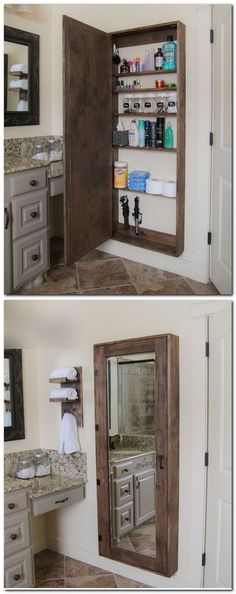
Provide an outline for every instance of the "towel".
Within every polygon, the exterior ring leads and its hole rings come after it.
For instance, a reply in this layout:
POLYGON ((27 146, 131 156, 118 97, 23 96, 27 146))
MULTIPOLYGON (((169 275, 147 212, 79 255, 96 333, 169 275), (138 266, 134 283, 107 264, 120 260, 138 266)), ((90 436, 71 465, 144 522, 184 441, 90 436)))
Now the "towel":
POLYGON ((24 64, 13 64, 10 68, 10 72, 16 73, 17 72, 21 72, 25 74, 27 74, 28 73, 27 68, 24 64))
POLYGON ((72 414, 65 412, 61 422, 60 430, 59 443, 59 454, 71 454, 80 450, 79 445, 77 431, 77 426, 75 417, 72 414))
POLYGON ((17 111, 23 112, 24 111, 28 111, 28 101, 21 99, 18 103, 17 107, 17 111))
POLYGON ((14 88, 19 89, 28 90, 28 80, 24 79, 19 79, 21 80, 14 80, 10 81, 9 87, 10 89, 14 88))
POLYGON ((72 388, 59 388, 61 389, 56 389, 51 391, 50 394, 50 398, 66 398, 69 400, 74 400, 78 398, 76 389, 72 388))
POLYGON ((73 380, 77 378, 77 373, 76 369, 72 367, 73 368, 68 368, 58 369, 54 370, 50 375, 50 378, 53 379, 62 378, 66 378, 70 380, 73 380))

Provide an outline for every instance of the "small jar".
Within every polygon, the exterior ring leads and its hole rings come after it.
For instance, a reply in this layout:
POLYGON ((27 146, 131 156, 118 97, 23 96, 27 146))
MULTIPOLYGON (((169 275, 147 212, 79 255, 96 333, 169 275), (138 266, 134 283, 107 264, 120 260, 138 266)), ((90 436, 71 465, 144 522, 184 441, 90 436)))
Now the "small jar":
POLYGON ((38 477, 46 476, 51 474, 51 465, 50 460, 47 454, 41 451, 39 451, 34 454, 33 458, 35 467, 35 476, 38 477))
POLYGON ((29 479, 34 477, 35 475, 35 470, 33 461, 31 458, 23 457, 19 459, 16 470, 16 477, 20 479, 29 479))
POLYGON ((62 151, 60 143, 58 139, 53 137, 48 139, 48 146, 49 160, 52 161, 57 161, 62 159, 62 151))
POLYGON ((48 148, 46 142, 42 142, 34 145, 33 150, 32 159, 41 160, 48 160, 49 156, 48 152, 48 148))

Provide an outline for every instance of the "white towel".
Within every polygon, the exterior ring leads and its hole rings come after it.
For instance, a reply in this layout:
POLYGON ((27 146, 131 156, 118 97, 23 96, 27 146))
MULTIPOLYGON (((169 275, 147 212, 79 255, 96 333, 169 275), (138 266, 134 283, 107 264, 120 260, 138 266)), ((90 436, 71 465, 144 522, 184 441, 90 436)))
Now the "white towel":
POLYGON ((24 79, 19 79, 21 80, 16 80, 10 81, 9 87, 10 89, 13 88, 19 89, 28 90, 28 80, 24 79))
POLYGON ((11 399, 10 390, 4 390, 4 401, 9 401, 9 403, 11 399))
POLYGON ((14 72, 13 73, 17 72, 21 72, 25 74, 27 74, 28 73, 27 68, 24 64, 13 64, 10 68, 10 72, 14 72))
POLYGON ((56 389, 51 391, 50 394, 50 398, 66 398, 69 400, 74 400, 78 398, 77 393, 77 391, 73 388, 59 388, 61 389, 56 389))
POLYGON ((17 111, 21 112, 26 111, 28 111, 28 101, 24 100, 20 100, 18 103, 17 107, 17 111))
POLYGON ((60 429, 59 444, 59 454, 71 454, 80 450, 79 446, 76 420, 75 416, 71 414, 66 412, 63 417, 61 423, 60 429))
POLYGON ((49 377, 53 379, 62 378, 66 378, 70 380, 72 380, 76 379, 77 375, 77 373, 76 369, 72 367, 73 368, 66 368, 53 370, 49 377))

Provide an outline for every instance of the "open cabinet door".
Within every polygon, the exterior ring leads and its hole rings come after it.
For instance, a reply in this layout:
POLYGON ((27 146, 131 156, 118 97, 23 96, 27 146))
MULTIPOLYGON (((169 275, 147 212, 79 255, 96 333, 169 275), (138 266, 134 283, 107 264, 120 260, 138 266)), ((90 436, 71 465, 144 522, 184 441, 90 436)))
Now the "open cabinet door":
POLYGON ((65 262, 69 265, 91 250, 110 238, 112 233, 112 124, 112 86, 111 71, 112 63, 111 36, 101 31, 68 17, 63 16, 63 54, 64 62, 63 73, 64 97, 65 174, 64 214, 65 222, 65 262))

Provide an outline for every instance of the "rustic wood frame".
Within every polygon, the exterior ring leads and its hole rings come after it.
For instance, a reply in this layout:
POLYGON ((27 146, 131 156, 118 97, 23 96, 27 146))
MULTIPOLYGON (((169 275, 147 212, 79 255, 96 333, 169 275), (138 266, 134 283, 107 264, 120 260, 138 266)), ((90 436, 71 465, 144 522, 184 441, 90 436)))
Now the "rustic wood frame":
POLYGON ((28 108, 29 106, 28 112, 10 112, 4 111, 4 127, 13 126, 36 125, 40 123, 39 112, 39 35, 20 30, 9 26, 4 26, 4 40, 10 42, 28 46, 28 95, 29 101, 28 108))
POLYGON ((22 351, 19 349, 4 349, 4 358, 9 359, 10 384, 11 392, 11 402, 12 408, 11 412, 12 418, 12 425, 9 427, 4 427, 4 441, 11 441, 25 438, 24 419, 23 387, 22 357, 22 351))
POLYGON ((168 334, 94 345, 95 385, 95 410, 97 485, 98 517, 99 551, 100 555, 125 563, 150 570, 168 577, 172 576, 178 570, 178 512, 179 470, 179 341, 177 336, 168 334), (142 353, 155 351, 155 412, 156 434, 156 537, 157 555, 155 559, 144 555, 114 547, 110 542, 109 482, 108 437, 108 412, 106 392, 107 387, 106 362, 108 357, 142 353))

